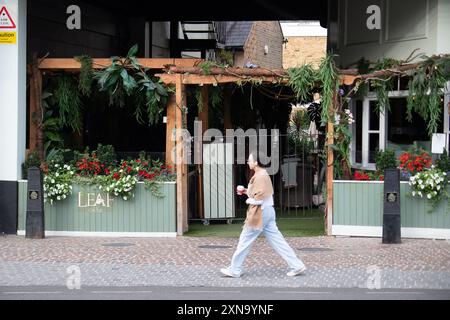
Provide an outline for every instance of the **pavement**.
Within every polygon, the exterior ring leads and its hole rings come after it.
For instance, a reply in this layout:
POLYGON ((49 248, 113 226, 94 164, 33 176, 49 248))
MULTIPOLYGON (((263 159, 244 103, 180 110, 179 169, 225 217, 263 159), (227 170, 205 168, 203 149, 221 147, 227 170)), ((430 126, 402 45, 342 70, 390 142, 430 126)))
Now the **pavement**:
POLYGON ((232 298, 239 291, 239 298, 284 299, 288 296, 299 298, 321 297, 328 299, 339 297, 364 299, 368 297, 391 298, 405 297, 450 299, 450 241, 438 240, 403 239, 401 244, 382 244, 380 238, 326 237, 288 237, 288 241, 308 268, 306 274, 295 277, 286 277, 287 266, 262 237, 256 241, 244 265, 245 269, 243 276, 239 279, 222 277, 219 269, 228 265, 237 243, 237 238, 178 237, 174 238, 98 238, 50 237, 40 240, 26 239, 22 236, 0 236, 0 299, 8 299, 16 297, 26 298, 28 293, 35 293, 34 299, 40 296, 65 298, 75 294, 90 299, 98 296, 103 291, 104 298, 140 296, 153 297, 204 299, 202 291, 209 292, 208 298, 215 297, 232 298))

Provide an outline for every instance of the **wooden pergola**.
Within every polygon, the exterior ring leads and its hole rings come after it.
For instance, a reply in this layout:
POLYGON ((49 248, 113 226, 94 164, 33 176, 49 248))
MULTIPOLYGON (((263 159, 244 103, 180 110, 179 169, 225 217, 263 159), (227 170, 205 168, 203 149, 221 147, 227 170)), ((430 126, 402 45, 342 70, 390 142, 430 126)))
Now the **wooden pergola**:
MULTIPOLYGON (((272 70, 261 68, 220 68, 214 67, 209 70, 208 75, 203 74, 203 70, 197 66, 189 67, 178 65, 168 65, 165 69, 166 73, 156 74, 165 84, 175 85, 176 97, 172 97, 167 106, 167 121, 166 160, 174 145, 169 138, 173 128, 170 124, 176 124, 177 129, 182 124, 181 119, 182 115, 179 107, 185 105, 184 94, 186 85, 194 85, 201 86, 202 102, 202 110, 199 114, 199 119, 203 124, 203 130, 208 129, 208 85, 213 85, 233 83, 238 83, 251 80, 257 78, 260 83, 269 84, 282 84, 287 85, 288 81, 288 76, 287 71, 282 69, 272 70)), ((183 223, 183 232, 187 229, 187 186, 186 164, 177 164, 177 197, 182 198, 182 203, 178 202, 177 208, 178 221, 183 223), (184 223, 186 223, 186 229, 184 227, 184 223)), ((326 227, 327 235, 331 235, 332 217, 333 183, 333 167, 334 157, 332 148, 328 148, 327 155, 327 204, 326 227)), ((359 77, 356 70, 348 70, 340 74, 339 80, 341 84, 350 85, 359 77)), ((231 128, 230 119, 231 106, 230 103, 230 95, 225 94, 224 101, 224 115, 225 129, 231 128)), ((327 132, 334 133, 334 126, 333 122, 328 122, 327 127, 327 132)), ((327 144, 332 145, 334 142, 333 134, 327 134, 327 144)), ((333 99, 335 104, 330 106, 329 112, 333 114, 337 99, 333 99)), ((183 151, 177 148, 177 157, 183 157, 183 151)))
MULTIPOLYGON (((183 161, 178 161, 174 164, 171 157, 172 150, 176 150, 176 159, 184 159, 184 151, 182 141, 183 137, 178 134, 175 139, 171 138, 175 129, 182 129, 185 115, 182 111, 182 107, 186 105, 186 98, 185 93, 186 85, 194 85, 201 86, 201 96, 203 104, 202 110, 199 114, 199 118, 203 123, 203 130, 208 129, 208 86, 213 85, 242 82, 257 78, 260 83, 271 84, 278 83, 287 84, 288 78, 286 70, 273 70, 258 68, 253 69, 247 68, 210 68, 208 75, 204 75, 202 70, 197 66, 204 60, 198 59, 164 59, 150 58, 146 59, 140 58, 139 63, 145 68, 164 71, 156 74, 165 84, 175 85, 175 93, 170 95, 167 107, 166 152, 166 163, 175 165, 177 174, 177 234, 182 236, 188 229, 188 210, 187 191, 188 179, 187 164, 183 161)), ((30 115, 38 109, 42 91, 42 74, 48 71, 80 72, 81 64, 73 58, 46 58, 38 61, 37 66, 29 68, 30 82, 30 115)), ((328 147, 327 160, 327 211, 326 228, 327 234, 331 236, 332 216, 333 174, 333 150, 328 147)), ((34 121, 30 121, 29 137, 31 150, 37 150, 37 136, 40 131, 34 121)), ((231 128, 230 116, 231 112, 230 93, 225 93, 224 101, 225 129, 231 128)), ((351 85, 359 76, 355 70, 340 72, 340 83, 351 85)), ((101 69, 109 66, 111 62, 110 58, 93 58, 93 69, 101 69)), ((327 144, 333 144, 334 138, 332 134, 327 134, 327 144)), ((334 129, 333 122, 328 122, 327 131, 333 133, 334 129)), ((334 105, 330 105, 329 113, 333 112, 334 105)), ((337 103, 337 99, 333 100, 337 103)))

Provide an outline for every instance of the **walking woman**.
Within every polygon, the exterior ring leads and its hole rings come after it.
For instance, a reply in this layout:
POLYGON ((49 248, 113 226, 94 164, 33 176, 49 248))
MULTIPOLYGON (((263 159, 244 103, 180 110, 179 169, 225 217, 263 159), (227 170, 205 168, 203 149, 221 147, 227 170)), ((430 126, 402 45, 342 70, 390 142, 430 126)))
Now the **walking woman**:
POLYGON ((272 247, 286 262, 290 269, 286 276, 295 276, 304 273, 306 270, 304 263, 297 257, 294 251, 288 244, 278 229, 275 220, 275 212, 273 206, 273 187, 270 177, 259 160, 257 152, 251 152, 248 159, 247 163, 250 169, 254 171, 254 174, 250 181, 247 189, 237 187, 238 194, 246 194, 249 198, 245 201, 249 206, 247 211, 247 215, 237 248, 233 255, 230 267, 219 270, 226 276, 236 278, 240 277, 243 271, 243 264, 246 257, 250 250, 253 243, 262 232, 272 247))

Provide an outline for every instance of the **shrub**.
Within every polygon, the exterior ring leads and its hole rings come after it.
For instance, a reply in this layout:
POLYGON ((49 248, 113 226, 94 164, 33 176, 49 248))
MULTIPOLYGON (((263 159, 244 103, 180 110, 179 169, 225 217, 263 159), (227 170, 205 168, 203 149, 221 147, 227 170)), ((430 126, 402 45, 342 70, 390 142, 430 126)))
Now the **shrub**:
POLYGON ((113 165, 116 161, 116 154, 113 146, 111 145, 103 145, 99 143, 96 150, 92 152, 96 154, 96 158, 102 163, 106 165, 104 166, 109 166, 113 165))
POLYGON ((40 167, 41 162, 38 155, 37 151, 33 151, 33 152, 29 154, 25 161, 23 162, 22 167, 22 175, 23 179, 27 179, 28 171, 29 168, 32 167, 40 167))
POLYGON ((446 149, 444 149, 444 151, 442 155, 436 161, 436 168, 442 170, 440 171, 446 172, 450 171, 450 157, 449 157, 446 149))
POLYGON ((381 150, 377 151, 376 158, 376 170, 378 174, 384 174, 385 169, 395 168, 398 166, 398 162, 395 155, 395 150, 391 149, 386 149, 385 151, 381 150))

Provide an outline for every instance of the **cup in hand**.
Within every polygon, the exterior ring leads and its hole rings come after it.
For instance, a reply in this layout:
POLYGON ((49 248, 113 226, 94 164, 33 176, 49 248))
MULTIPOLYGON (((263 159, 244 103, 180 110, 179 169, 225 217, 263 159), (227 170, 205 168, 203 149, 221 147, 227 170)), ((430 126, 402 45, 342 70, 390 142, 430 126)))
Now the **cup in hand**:
POLYGON ((242 195, 244 194, 243 192, 245 191, 245 187, 241 185, 239 185, 236 187, 236 191, 238 195, 242 195))

